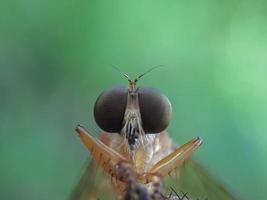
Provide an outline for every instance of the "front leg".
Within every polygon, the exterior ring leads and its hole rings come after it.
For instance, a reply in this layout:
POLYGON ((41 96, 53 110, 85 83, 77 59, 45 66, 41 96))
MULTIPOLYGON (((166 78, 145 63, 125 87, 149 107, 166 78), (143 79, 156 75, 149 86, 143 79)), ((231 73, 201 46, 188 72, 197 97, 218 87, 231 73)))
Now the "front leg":
POLYGON ((93 137, 81 126, 77 126, 76 130, 78 134, 82 141, 91 153, 92 156, 99 166, 111 176, 114 181, 114 187, 120 199, 131 200, 150 200, 147 190, 143 185, 137 183, 137 175, 135 171, 132 166, 131 162, 127 161, 127 159, 120 154, 109 147, 99 140, 93 137))

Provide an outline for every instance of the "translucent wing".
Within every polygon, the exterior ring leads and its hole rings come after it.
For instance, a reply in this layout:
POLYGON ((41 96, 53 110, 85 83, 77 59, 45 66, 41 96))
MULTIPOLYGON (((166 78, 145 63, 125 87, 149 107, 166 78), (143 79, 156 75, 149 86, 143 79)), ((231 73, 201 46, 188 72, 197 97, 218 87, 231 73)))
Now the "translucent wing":
POLYGON ((186 200, 190 199, 195 200, 236 200, 237 198, 228 190, 214 177, 204 168, 197 162, 192 160, 187 160, 180 170, 177 178, 170 178, 164 182, 166 182, 165 188, 170 187, 173 195, 178 195, 180 199, 186 200))
POLYGON ((111 180, 102 170, 96 163, 93 159, 92 159, 89 164, 85 170, 85 171, 79 182, 75 188, 70 198, 70 200, 88 200, 101 199, 99 200, 108 199, 114 200, 116 199, 115 195, 111 186, 111 180))

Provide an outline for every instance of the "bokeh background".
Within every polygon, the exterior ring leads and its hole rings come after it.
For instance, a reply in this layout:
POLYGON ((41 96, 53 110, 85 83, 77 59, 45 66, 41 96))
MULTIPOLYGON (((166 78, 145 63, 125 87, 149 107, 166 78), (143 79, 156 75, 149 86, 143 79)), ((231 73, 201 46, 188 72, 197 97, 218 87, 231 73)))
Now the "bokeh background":
POLYGON ((264 199, 267 186, 267 121, 267 55, 267 2, 250 0, 222 1, 183 1, 178 0, 158 1, 129 1, 121 0, 109 1, 75 0, 47 0, 43 1, 25 0, 19 1, 15 0, 5 1, 1 0, 0 13, 0 170, 0 199, 67 199, 82 173, 89 155, 73 130, 79 122, 96 135, 100 132, 94 121, 92 113, 94 102, 102 90, 115 85, 127 85, 126 81, 118 72, 111 68, 110 64, 116 65, 133 77, 156 65, 165 65, 147 75, 140 81, 140 85, 152 86, 161 90, 169 97, 173 106, 173 116, 169 131, 177 143, 183 143, 195 136, 202 136, 204 144, 195 156, 210 172, 242 199, 264 199))

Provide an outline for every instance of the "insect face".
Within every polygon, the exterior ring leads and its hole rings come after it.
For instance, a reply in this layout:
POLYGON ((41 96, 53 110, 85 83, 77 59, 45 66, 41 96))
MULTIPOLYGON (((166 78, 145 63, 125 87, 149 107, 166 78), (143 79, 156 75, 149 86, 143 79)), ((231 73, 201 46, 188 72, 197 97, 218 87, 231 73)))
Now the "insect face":
POLYGON ((100 128, 107 132, 114 133, 119 133, 127 138, 130 149, 134 150, 140 140, 144 134, 154 134, 159 133, 166 129, 170 121, 172 111, 170 102, 166 96, 159 91, 155 89, 147 87, 137 87, 136 83, 138 79, 133 80, 135 81, 129 80, 129 87, 115 87, 105 91, 99 96, 95 104, 94 113, 95 120, 100 128))

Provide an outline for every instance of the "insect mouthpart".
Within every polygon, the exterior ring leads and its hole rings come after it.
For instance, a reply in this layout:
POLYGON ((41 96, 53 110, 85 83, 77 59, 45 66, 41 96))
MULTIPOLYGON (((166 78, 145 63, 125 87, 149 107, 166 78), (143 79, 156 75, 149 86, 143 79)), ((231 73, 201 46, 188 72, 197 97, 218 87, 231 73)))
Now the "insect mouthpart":
POLYGON ((140 140, 142 142, 141 136, 144 134, 144 131, 141 124, 140 113, 139 116, 137 111, 136 113, 133 109, 133 111, 129 111, 125 113, 125 123, 121 131, 121 134, 127 139, 129 146, 130 150, 135 150, 139 145, 140 140))

